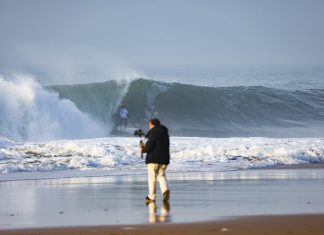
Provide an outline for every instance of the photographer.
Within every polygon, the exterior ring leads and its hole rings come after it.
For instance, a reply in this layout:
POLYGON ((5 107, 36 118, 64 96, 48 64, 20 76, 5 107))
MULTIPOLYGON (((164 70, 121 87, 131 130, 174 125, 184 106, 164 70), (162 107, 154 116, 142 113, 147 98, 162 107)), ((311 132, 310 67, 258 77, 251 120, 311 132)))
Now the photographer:
POLYGON ((148 185, 149 193, 146 199, 146 203, 155 202, 156 196, 156 180, 158 180, 163 197, 163 202, 168 202, 170 195, 170 193, 165 173, 167 167, 169 163, 170 157, 169 146, 170 146, 168 130, 165 126, 161 125, 159 119, 150 119, 149 124, 150 131, 147 133, 146 138, 148 139, 144 146, 143 142, 140 146, 142 153, 147 153, 146 158, 146 162, 148 170, 148 185))

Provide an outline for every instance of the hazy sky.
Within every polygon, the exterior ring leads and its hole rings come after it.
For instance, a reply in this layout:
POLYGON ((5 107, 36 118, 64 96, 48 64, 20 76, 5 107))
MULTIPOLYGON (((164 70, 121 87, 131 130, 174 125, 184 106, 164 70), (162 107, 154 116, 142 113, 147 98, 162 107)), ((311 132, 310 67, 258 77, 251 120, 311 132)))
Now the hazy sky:
POLYGON ((74 65, 83 66, 114 64, 123 64, 131 66, 226 65, 242 65, 246 64, 267 65, 283 65, 300 64, 313 65, 324 64, 324 0, 198 0, 194 1, 168 0, 50 0, 0 0, 0 70, 11 69, 43 69, 53 67, 74 65))

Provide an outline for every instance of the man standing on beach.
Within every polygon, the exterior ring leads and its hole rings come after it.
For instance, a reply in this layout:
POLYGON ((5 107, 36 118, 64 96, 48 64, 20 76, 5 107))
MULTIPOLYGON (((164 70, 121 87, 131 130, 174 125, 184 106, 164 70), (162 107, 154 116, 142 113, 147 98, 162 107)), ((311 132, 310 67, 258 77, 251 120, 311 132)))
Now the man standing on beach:
POLYGON ((167 181, 165 173, 167 167, 169 163, 170 157, 169 146, 170 146, 168 130, 165 126, 161 125, 159 119, 150 119, 149 124, 150 131, 147 133, 146 138, 148 139, 146 143, 140 145, 142 153, 147 153, 146 158, 146 162, 148 170, 148 185, 149 193, 146 199, 146 203, 155 202, 156 196, 156 180, 158 180, 163 197, 163 202, 168 202, 170 196, 170 192, 167 181))

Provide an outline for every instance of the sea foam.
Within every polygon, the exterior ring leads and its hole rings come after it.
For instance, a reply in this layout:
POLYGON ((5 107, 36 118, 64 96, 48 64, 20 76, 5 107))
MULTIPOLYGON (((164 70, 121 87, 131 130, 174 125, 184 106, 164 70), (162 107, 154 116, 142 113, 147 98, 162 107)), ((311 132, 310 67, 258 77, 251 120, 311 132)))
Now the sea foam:
MULTIPOLYGON (((211 171, 226 171, 259 168, 267 168, 282 165, 318 163, 324 163, 324 139, 283 139, 261 138, 204 138, 182 137, 171 137, 171 163, 168 169, 170 172, 211 171)), ((119 137, 114 138, 109 138, 82 140, 76 140, 54 141, 39 143, 14 143, 0 148, 0 172, 4 173, 25 172, 50 172, 79 170, 81 172, 92 170, 94 175, 96 175, 96 171, 100 172, 105 171, 105 174, 130 174, 143 173, 145 170, 145 162, 140 157, 137 138, 119 137)), ((73 171, 74 176, 78 175, 73 171)))

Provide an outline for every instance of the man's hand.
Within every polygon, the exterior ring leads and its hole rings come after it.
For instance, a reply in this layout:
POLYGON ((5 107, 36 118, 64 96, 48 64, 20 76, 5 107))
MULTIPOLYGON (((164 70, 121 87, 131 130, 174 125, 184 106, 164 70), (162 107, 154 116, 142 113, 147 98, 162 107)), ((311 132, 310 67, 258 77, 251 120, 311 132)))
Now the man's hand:
POLYGON ((140 141, 140 147, 141 153, 142 153, 145 146, 143 142, 144 141, 140 141))

